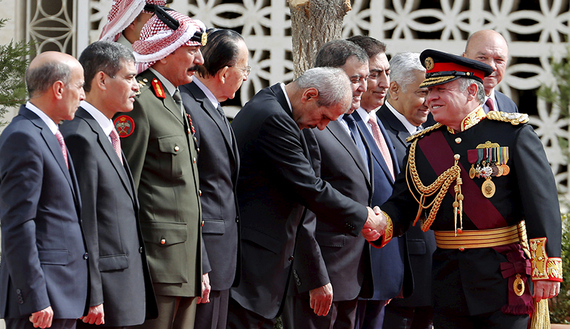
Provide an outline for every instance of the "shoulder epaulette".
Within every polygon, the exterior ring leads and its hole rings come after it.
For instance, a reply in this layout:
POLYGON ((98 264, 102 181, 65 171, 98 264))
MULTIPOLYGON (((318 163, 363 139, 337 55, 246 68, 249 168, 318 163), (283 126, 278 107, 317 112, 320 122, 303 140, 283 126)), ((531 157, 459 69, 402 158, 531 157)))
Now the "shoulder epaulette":
POLYGON ((415 133, 407 138, 406 141, 409 142, 413 141, 415 139, 428 133, 438 129, 443 126, 442 124, 438 123, 435 124, 416 133, 415 133))
POLYGON ((139 77, 139 81, 138 79, 137 82, 139 86, 139 92, 138 90, 136 94, 139 95, 141 92, 142 88, 146 86, 146 83, 149 81, 145 78, 139 77))
POLYGON ((524 113, 512 113, 497 111, 491 111, 487 113, 487 119, 498 121, 506 122, 510 122, 513 125, 517 125, 527 123, 529 120, 528 114, 524 113))

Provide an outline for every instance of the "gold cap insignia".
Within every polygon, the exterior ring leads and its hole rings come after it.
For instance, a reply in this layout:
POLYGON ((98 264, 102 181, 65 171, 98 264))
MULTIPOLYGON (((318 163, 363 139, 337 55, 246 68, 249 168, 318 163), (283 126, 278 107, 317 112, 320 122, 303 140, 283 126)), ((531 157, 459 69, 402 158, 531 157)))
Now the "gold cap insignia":
POLYGON ((203 34, 202 32, 201 41, 201 46, 205 46, 207 43, 207 34, 205 31, 203 34))
POLYGON ((432 70, 434 67, 434 61, 432 57, 427 57, 425 60, 425 66, 427 70, 432 70))

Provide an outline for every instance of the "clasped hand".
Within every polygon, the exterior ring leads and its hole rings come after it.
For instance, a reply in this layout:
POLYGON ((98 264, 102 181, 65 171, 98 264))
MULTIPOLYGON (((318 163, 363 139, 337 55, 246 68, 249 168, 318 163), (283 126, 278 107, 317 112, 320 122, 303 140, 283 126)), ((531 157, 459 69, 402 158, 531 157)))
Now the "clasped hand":
POLYGON ((383 214, 378 206, 375 206, 374 209, 367 207, 368 211, 368 216, 363 228, 361 232, 363 237, 370 242, 378 240, 382 235, 384 235, 387 224, 386 218, 383 214))

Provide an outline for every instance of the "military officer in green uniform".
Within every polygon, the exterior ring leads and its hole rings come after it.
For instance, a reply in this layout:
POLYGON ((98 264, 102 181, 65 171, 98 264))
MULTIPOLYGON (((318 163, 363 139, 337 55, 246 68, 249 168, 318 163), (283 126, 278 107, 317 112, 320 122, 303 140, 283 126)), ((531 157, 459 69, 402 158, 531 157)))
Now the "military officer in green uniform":
POLYGON ((433 256, 433 277, 434 325, 437 329, 454 328, 528 328, 528 315, 535 311, 537 301, 557 296, 562 279, 561 246, 561 222, 555 182, 541 142, 531 127, 525 114, 497 112, 485 113, 481 106, 485 96, 482 83, 484 77, 492 72, 491 67, 476 61, 432 50, 425 50, 420 57, 426 69, 426 78, 420 87, 428 87, 427 104, 438 124, 410 137, 411 144, 408 153, 405 168, 398 178, 391 198, 381 207, 388 225, 383 237, 374 244, 385 245, 392 237, 402 235, 410 224, 416 222, 424 231, 431 229, 435 231, 437 248, 433 256))
POLYGON ((154 15, 141 31, 141 39, 132 45, 137 63, 140 92, 134 99, 134 111, 116 117, 114 122, 121 139, 124 152, 131 168, 141 205, 140 214, 141 227, 153 283, 159 306, 159 318, 144 322, 142 328, 193 328, 196 302, 207 302, 209 289, 207 275, 202 275, 202 249, 201 228, 202 224, 198 172, 196 164, 197 149, 190 117, 184 112, 177 87, 190 82, 197 66, 204 62, 199 47, 205 43, 205 26, 201 22, 170 10, 166 15, 154 15))

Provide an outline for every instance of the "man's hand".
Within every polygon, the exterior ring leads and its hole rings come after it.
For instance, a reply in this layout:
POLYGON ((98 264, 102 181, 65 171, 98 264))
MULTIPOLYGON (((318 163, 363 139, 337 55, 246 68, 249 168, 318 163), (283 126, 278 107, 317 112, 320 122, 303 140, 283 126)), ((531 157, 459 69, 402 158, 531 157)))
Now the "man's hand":
POLYGON ((384 233, 387 224, 385 216, 381 212, 379 207, 375 206, 374 209, 367 207, 368 211, 368 216, 363 228, 361 232, 364 238, 368 241, 375 241, 379 239, 384 233))
POLYGON ((309 292, 310 298, 310 305, 311 309, 313 309, 315 314, 319 316, 326 316, 330 309, 332 303, 333 297, 333 289, 331 283, 329 283, 324 286, 310 290, 309 292))
POLYGON ((47 328, 51 327, 53 318, 53 311, 50 305, 48 307, 44 309, 37 312, 32 313, 29 318, 29 321, 32 323, 35 328, 47 328))
POLYGON ((535 298, 536 302, 540 302, 540 300, 545 299, 552 298, 558 295, 560 291, 560 282, 547 281, 543 280, 539 280, 534 282, 534 292, 533 297, 535 298))
POLYGON ((99 325, 103 324, 105 323, 104 318, 104 313, 103 304, 98 304, 100 305, 90 307, 87 315, 80 318, 84 323, 99 325))
POLYGON ((209 303, 209 296, 211 288, 208 274, 206 273, 207 274, 203 274, 202 287, 202 297, 197 297, 197 304, 204 303, 209 303))

